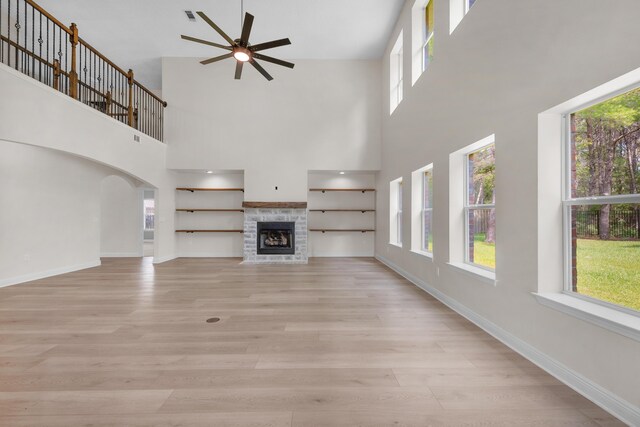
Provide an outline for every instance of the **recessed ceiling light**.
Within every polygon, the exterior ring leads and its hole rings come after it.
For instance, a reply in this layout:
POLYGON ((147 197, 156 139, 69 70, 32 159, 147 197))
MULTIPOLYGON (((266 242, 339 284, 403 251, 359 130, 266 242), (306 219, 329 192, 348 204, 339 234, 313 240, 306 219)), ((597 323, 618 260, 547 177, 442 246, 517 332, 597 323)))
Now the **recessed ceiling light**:
POLYGON ((193 12, 194 11, 186 10, 185 13, 190 22, 195 22, 196 20, 196 18, 193 12))
POLYGON ((338 173, 341 175, 344 175, 345 173, 346 172, 342 171, 338 173))
POLYGON ((213 174, 213 171, 208 171, 205 173, 209 174, 213 174))

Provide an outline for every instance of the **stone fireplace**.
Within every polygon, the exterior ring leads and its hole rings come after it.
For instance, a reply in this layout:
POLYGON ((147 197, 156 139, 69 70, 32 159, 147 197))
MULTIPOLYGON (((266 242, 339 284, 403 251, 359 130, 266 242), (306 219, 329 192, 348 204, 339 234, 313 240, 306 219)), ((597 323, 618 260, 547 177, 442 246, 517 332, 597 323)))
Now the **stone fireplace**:
POLYGON ((307 215, 306 202, 299 203, 285 202, 244 202, 244 234, 243 257, 245 263, 264 264, 304 264, 308 263, 307 244, 307 215))

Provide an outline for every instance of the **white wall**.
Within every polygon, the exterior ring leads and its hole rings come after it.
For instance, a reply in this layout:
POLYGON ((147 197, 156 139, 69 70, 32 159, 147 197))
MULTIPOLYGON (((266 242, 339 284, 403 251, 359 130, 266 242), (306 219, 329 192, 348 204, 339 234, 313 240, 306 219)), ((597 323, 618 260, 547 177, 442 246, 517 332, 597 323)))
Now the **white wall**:
POLYGON ((102 180, 100 187, 101 201, 101 257, 137 257, 142 256, 143 233, 143 224, 142 189, 138 188, 135 183, 121 176, 108 176, 102 180))
MULTIPOLYGON (((243 233, 177 233, 177 256, 184 257, 243 257, 243 233)), ((231 229, 242 230, 244 225, 244 217, 242 212, 176 212, 176 229, 231 229)), ((242 209, 244 192, 187 192, 181 191, 176 193, 176 208, 213 209, 242 209)), ((217 173, 213 174, 180 172, 176 174, 178 187, 215 188, 244 188, 244 178, 242 172, 230 173, 217 173)))
POLYGON ((64 272, 100 265, 100 182, 110 172, 105 168, 89 161, 51 150, 0 141, 0 286, 17 283, 64 272))
MULTIPOLYGON (((308 248, 310 257, 370 257, 374 255, 375 233, 371 232, 364 233, 356 232, 309 232, 309 239, 308 248)), ((308 198, 308 209, 312 210, 323 209, 375 209, 376 192, 310 192, 308 198)), ((309 229, 375 229, 375 212, 309 212, 308 221, 309 229)), ((375 173, 356 173, 348 172, 344 175, 334 172, 311 172, 308 179, 310 188, 375 188, 375 173)))
MULTIPOLYGON (((174 219, 175 205, 175 185, 173 173, 166 169, 166 145, 151 138, 4 65, 0 65, 0 140, 48 148, 95 161, 97 166, 104 165, 131 176, 156 188, 157 219, 156 220, 154 262, 166 261, 176 256, 174 219), (134 135, 140 136, 140 142, 134 142, 134 135)), ((77 199, 76 204, 82 203, 82 199, 77 199)))
MULTIPOLYGON (((640 45, 629 41, 640 39, 640 28, 636 22, 640 12, 640 3, 634 0, 601 1, 581 0, 518 2, 511 0, 479 0, 453 33, 449 35, 449 0, 435 0, 435 59, 412 88, 409 74, 411 55, 405 55, 405 98, 393 115, 383 114, 383 167, 378 179, 376 254, 439 292, 443 295, 605 390, 607 394, 636 406, 640 405, 639 365, 640 343, 604 329, 539 305, 531 293, 538 290, 538 244, 538 223, 537 219, 538 169, 538 132, 538 114, 560 103, 640 66, 640 45), (490 286, 449 266, 449 154, 495 132, 496 143, 497 286, 490 286), (402 175, 410 183, 411 171, 434 162, 434 261, 410 252, 408 245, 400 249, 388 244, 389 181, 402 175)), ((388 53, 399 31, 410 28, 412 2, 407 2, 389 44, 382 69, 384 73, 381 93, 388 94, 388 53)), ((410 185, 405 185, 405 225, 410 223, 410 185)), ((405 52, 411 47, 410 31, 405 31, 405 52)), ((411 230, 406 226, 403 240, 408 241, 411 230)))
POLYGON ((246 67, 241 81, 234 80, 234 64, 231 60, 203 67, 195 58, 164 58, 163 63, 163 94, 168 103, 166 133, 169 149, 168 166, 175 169, 245 170, 246 201, 307 201, 307 170, 377 170, 380 166, 380 116, 382 110, 379 61, 296 61, 295 70, 264 64, 275 80, 268 82, 250 66, 246 67))

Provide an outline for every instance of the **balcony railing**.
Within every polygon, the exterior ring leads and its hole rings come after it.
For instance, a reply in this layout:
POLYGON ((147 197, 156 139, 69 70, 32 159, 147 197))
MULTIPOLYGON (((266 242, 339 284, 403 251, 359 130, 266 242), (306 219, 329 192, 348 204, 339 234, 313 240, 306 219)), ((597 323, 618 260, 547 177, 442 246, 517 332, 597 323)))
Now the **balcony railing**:
POLYGON ((134 79, 133 70, 124 71, 79 36, 77 27, 74 23, 67 27, 32 0, 0 0, 0 62, 5 64, 33 78, 158 140, 163 142, 163 126, 165 102, 134 79))

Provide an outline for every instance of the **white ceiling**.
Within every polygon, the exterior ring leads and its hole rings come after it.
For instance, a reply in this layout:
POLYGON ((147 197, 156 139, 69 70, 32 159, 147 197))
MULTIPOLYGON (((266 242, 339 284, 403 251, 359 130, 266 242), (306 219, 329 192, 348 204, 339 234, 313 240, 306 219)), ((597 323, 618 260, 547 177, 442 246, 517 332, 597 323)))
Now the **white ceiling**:
MULTIPOLYGON (((240 0, 39 0, 38 3, 64 23, 74 22, 78 25, 80 36, 124 69, 133 68, 137 80, 153 89, 161 88, 161 56, 211 57, 226 53, 218 49, 180 40, 180 33, 224 44, 222 38, 198 17, 196 23, 188 22, 184 10, 203 11, 232 38, 240 37, 240 0)), ((245 11, 252 13, 255 17, 251 39, 253 44, 287 37, 291 39, 292 45, 269 50, 265 54, 285 59, 375 59, 380 58, 405 0, 244 0, 245 11)))

